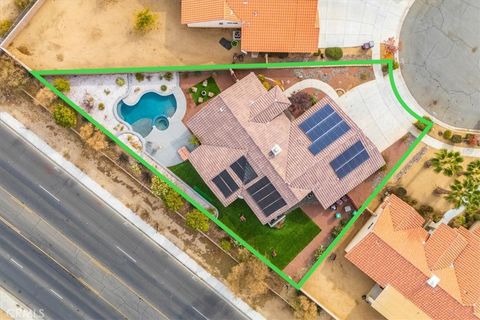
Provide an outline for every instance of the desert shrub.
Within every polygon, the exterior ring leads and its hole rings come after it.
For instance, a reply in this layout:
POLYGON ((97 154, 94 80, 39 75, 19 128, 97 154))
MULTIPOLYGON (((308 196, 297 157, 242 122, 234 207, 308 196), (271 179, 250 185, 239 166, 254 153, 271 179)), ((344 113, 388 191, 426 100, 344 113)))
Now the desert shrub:
POLYGON ((325 252, 326 248, 324 245, 319 245, 321 246, 317 248, 314 252, 314 261, 317 261, 321 255, 325 252))
POLYGON ((104 110, 105 108, 105 104, 103 103, 99 103, 98 106, 99 111, 100 110, 104 110))
POLYGON ((294 108, 299 108, 297 109, 305 111, 308 110, 312 105, 312 96, 304 91, 300 91, 293 94, 289 97, 290 102, 294 108))
POLYGON ((388 65, 386 64, 382 64, 381 69, 383 73, 388 73, 388 65))
POLYGON ((57 98, 57 95, 47 87, 43 87, 36 93, 35 98, 35 104, 40 105, 47 107, 57 98))
POLYGON ((173 73, 171 72, 166 72, 163 76, 164 79, 165 77, 165 80, 170 81, 173 79, 173 73))
POLYGON ((295 319, 300 320, 316 320, 318 316, 318 312, 317 305, 312 301, 305 296, 303 295, 299 295, 293 305, 294 309, 294 315, 295 319))
POLYGON ((27 46, 23 45, 20 46, 16 48, 20 53, 21 53, 25 55, 30 56, 32 54, 30 50, 29 50, 27 46))
POLYGON ((60 103, 55 106, 53 113, 53 117, 56 123, 61 126, 67 128, 73 127, 76 125, 77 121, 77 117, 75 111, 69 107, 65 105, 60 103))
POLYGON ((232 243, 231 242, 228 238, 225 238, 220 241, 220 246, 223 250, 228 251, 230 251, 232 247, 232 243))
POLYGON ((156 176, 152 178, 151 190, 156 196, 163 200, 165 207, 173 211, 177 211, 184 206, 184 202, 182 197, 166 183, 156 176))
POLYGON ((399 68, 399 62, 395 60, 393 63, 393 70, 395 70, 399 68))
POLYGON ((465 225, 467 221, 465 220, 467 220, 465 216, 466 215, 460 215, 456 217, 449 223, 451 227, 456 228, 458 228, 465 225))
POLYGON ((162 85, 160 88, 162 92, 165 92, 167 90, 167 86, 166 85, 162 85))
POLYGON ((267 265, 247 252, 242 250, 239 254, 240 263, 232 268, 227 278, 227 280, 233 292, 240 294, 245 294, 250 301, 257 299, 268 291, 266 280, 269 274, 267 265))
POLYGON ((15 4, 19 10, 23 10, 30 4, 31 0, 14 0, 15 4))
POLYGON ((393 194, 394 194, 400 198, 404 198, 407 194, 407 190, 403 187, 399 186, 397 187, 393 190, 393 194))
POLYGON ((418 212, 424 217, 425 217, 433 213, 434 209, 429 205, 420 205, 418 212))
POLYGON ((0 36, 4 36, 8 31, 12 25, 12 20, 8 19, 5 19, 0 21, 0 36))
POLYGON ((144 171, 142 171, 141 175, 141 179, 144 183, 149 184, 151 184, 152 178, 152 173, 150 171, 146 170, 144 171))
POLYGON ((321 51, 319 48, 317 51, 312 54, 315 56, 320 56, 321 55, 321 51))
POLYGON ((143 73, 135 73, 135 76, 136 80, 140 82, 144 81, 145 77, 143 73))
POLYGON ((156 25, 157 19, 157 15, 151 12, 150 9, 146 8, 145 9, 140 11, 136 13, 135 18, 134 27, 135 31, 139 32, 140 33, 145 33, 154 29, 156 25))
POLYGON ((200 145, 200 141, 197 136, 193 135, 189 138, 189 143, 194 146, 196 146, 200 145))
POLYGON ((70 81, 64 78, 60 77, 55 79, 54 78, 53 85, 57 90, 58 90, 63 93, 65 92, 69 92, 70 90, 70 81))
POLYGON ((16 89, 23 87, 27 83, 28 79, 28 74, 25 69, 17 65, 14 60, 5 54, 0 54, 0 99, 4 97, 8 99, 14 98, 16 89))
POLYGON ((361 80, 367 80, 368 76, 369 75, 365 72, 361 72, 359 76, 361 80))
MULTIPOLYGON (((417 120, 414 124, 414 125, 417 129, 421 131, 426 130, 424 129, 428 126, 419 120, 417 120)), ((424 116, 423 119, 424 119, 431 122, 432 121, 430 117, 426 116, 424 116)))
POLYGON ((452 135, 452 131, 450 130, 446 130, 443 134, 443 138, 447 140, 451 139, 452 135))
POLYGON ((450 138, 450 141, 453 143, 461 143, 462 141, 463 140, 461 135, 455 134, 450 138))
POLYGON ((270 90, 272 86, 271 85, 268 81, 264 80, 263 82, 262 80, 262 84, 266 90, 270 90))
POLYGON ((120 86, 120 87, 124 86, 126 82, 124 78, 120 77, 117 77, 115 81, 116 85, 120 86))
POLYGON ((331 47, 325 49, 325 54, 329 59, 336 60, 340 60, 343 56, 343 50, 339 47, 331 47))
POLYGON ((186 225, 191 228, 198 231, 207 232, 209 229, 209 219, 203 213, 196 209, 194 209, 186 214, 186 225))

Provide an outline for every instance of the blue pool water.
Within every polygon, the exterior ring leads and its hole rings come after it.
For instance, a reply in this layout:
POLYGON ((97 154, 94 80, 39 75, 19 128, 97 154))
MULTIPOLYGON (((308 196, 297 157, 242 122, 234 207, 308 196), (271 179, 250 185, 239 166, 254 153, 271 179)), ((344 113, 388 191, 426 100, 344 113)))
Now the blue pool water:
POLYGON ((133 130, 145 137, 150 133, 154 126, 161 130, 165 130, 169 127, 169 122, 168 118, 172 117, 176 111, 177 106, 174 95, 162 96, 154 92, 150 92, 143 95, 135 105, 131 106, 124 103, 123 100, 118 103, 118 113, 121 118, 132 126, 133 130))

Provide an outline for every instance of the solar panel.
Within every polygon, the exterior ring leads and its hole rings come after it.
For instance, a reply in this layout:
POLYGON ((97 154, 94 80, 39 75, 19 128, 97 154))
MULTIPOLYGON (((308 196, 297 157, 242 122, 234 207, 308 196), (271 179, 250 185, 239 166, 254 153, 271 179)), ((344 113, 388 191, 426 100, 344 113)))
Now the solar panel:
POLYGON ((243 156, 242 156, 235 162, 230 166, 235 173, 244 184, 247 184, 258 176, 256 173, 249 163, 247 159, 243 156))
POLYGON ((322 136, 313 142, 309 147, 310 152, 315 155, 316 155, 324 149, 343 135, 350 130, 349 125, 343 121, 337 124, 337 125, 333 127, 322 136))
POLYGON ((342 118, 332 107, 332 106, 328 104, 314 113, 307 119, 302 122, 299 126, 312 142, 312 143, 309 147, 310 152, 314 155, 316 155, 344 134, 350 130, 349 126, 342 118))
POLYGON ((302 122, 299 126, 303 131, 304 132, 306 132, 316 125, 316 124, 320 122, 325 118, 334 112, 333 108, 328 104, 323 107, 310 116, 310 117, 302 122))
POLYGON ((267 177, 264 177, 258 181, 247 189, 247 191, 258 206, 267 217, 282 207, 286 205, 286 203, 279 193, 271 183, 267 177))
POLYGON ((361 141, 358 141, 350 147, 337 157, 330 162, 330 164, 337 175, 340 179, 344 177, 370 158, 366 150, 361 141))
POLYGON ((218 175, 213 178, 212 181, 222 193, 224 196, 226 198, 232 194, 240 188, 238 186, 233 179, 228 173, 228 172, 224 170, 218 175))

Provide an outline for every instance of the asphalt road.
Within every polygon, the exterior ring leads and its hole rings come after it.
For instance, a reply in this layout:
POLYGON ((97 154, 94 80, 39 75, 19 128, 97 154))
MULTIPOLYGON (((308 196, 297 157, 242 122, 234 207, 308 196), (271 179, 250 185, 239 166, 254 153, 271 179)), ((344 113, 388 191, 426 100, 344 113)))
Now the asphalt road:
POLYGON ((124 317, 108 304, 102 300, 94 293, 89 290, 54 261, 9 227, 2 221, 0 221, 0 272, 1 286, 10 292, 29 301, 30 308, 39 316, 44 315, 50 318, 57 319, 118 319, 124 317))
MULTIPOLYGON (((122 310, 122 304, 111 298, 111 291, 118 295, 115 289, 118 284, 130 291, 129 297, 133 294, 150 309, 141 312, 158 311, 156 318, 183 319, 246 319, 244 315, 142 233, 121 217, 102 201, 45 158, 33 148, 0 124, 0 187, 8 191, 10 199, 23 204, 25 210, 43 220, 42 224, 60 234, 57 239, 43 240, 39 235, 53 232, 38 230, 39 223, 29 227, 27 238, 31 232, 37 238, 39 247, 46 251, 60 263, 75 275, 79 272, 84 273, 82 279, 91 287, 96 288, 100 285, 86 276, 90 273, 91 265, 81 263, 75 264, 67 254, 70 250, 64 248, 68 242, 84 255, 89 261, 111 277, 111 289, 104 283, 99 284, 105 288, 100 294, 116 308, 122 310)), ((3 217, 18 228, 27 223, 22 215, 9 215, 3 217)), ((126 300, 125 304, 136 302, 126 300)))

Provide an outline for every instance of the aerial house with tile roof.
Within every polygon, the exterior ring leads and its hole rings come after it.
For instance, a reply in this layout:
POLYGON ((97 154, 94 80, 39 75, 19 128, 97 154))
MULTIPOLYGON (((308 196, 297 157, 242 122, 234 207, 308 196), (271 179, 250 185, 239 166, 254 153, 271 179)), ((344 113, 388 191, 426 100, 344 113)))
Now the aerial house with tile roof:
POLYGON ((190 27, 208 27, 241 28, 241 39, 240 44, 243 52, 263 52, 270 53, 274 52, 287 53, 309 53, 318 51, 319 28, 317 0, 192 0, 182 0, 181 9, 181 23, 186 24, 190 27))
POLYGON ((394 195, 390 195, 354 238, 346 248, 346 258, 354 264, 377 283, 367 296, 367 301, 379 312, 388 319, 410 319, 469 320, 480 319, 480 229, 452 228, 444 224, 429 232, 424 229, 425 220, 409 205, 394 195))
POLYGON ((291 119, 285 112, 291 104, 278 85, 267 91, 254 73, 251 73, 205 104, 186 124, 202 144, 190 154, 189 159, 202 178, 224 206, 228 206, 238 198, 243 198, 262 223, 273 223, 295 207, 306 197, 315 197, 324 208, 329 207, 383 166, 385 162, 378 150, 356 125, 329 97, 325 97, 296 119, 291 119))

